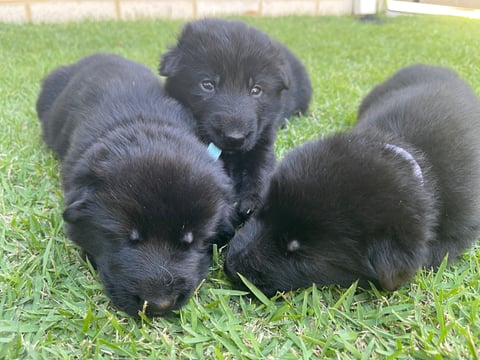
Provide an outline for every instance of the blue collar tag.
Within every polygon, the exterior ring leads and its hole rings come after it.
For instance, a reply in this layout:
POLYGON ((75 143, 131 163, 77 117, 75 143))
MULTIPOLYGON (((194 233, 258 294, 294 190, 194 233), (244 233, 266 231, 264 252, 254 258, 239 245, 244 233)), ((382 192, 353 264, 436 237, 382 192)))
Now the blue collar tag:
POLYGON ((210 157, 214 159, 214 161, 218 160, 222 152, 222 150, 212 143, 211 142, 208 146, 207 151, 210 156, 210 157))

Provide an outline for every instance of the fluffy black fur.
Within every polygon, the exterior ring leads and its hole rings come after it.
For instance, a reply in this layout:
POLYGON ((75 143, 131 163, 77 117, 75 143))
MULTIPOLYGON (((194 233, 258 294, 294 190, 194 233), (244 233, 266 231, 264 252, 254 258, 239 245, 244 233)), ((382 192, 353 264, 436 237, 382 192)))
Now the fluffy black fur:
POLYGON ((42 124, 44 140, 63 162, 61 172, 66 208, 63 215, 66 222, 66 232, 73 241, 80 245, 97 267, 106 292, 116 306, 131 315, 136 315, 147 300, 148 315, 163 315, 183 305, 206 274, 211 257, 211 242, 218 232, 228 230, 232 185, 220 162, 214 162, 207 153, 206 146, 198 140, 194 133, 193 120, 180 104, 164 95, 163 87, 155 74, 143 66, 115 55, 95 54, 71 65, 58 68, 43 80, 42 90, 37 102, 37 111, 42 124))
POLYGON ((448 253, 449 261, 454 259, 477 239, 480 227, 480 100, 468 85, 453 72, 445 68, 423 65, 414 65, 401 70, 388 80, 373 89, 360 106, 358 124, 350 131, 308 143, 290 152, 275 170, 263 207, 238 233, 230 243, 225 265, 226 273, 236 281, 240 272, 268 295, 281 291, 316 285, 338 284, 346 287, 358 279, 361 287, 368 287, 370 282, 383 289, 393 291, 411 279, 420 267, 437 267, 448 253))
POLYGON ((233 178, 236 189, 239 214, 244 218, 255 210, 258 205, 269 176, 273 170, 275 162, 273 147, 278 128, 286 118, 306 111, 310 100, 312 90, 308 75, 304 67, 296 57, 284 46, 270 38, 264 33, 239 21, 229 21, 217 19, 203 19, 186 24, 175 46, 162 56, 159 70, 161 74, 167 77, 165 88, 169 95, 176 99, 193 112, 197 127, 197 134, 204 143, 212 142, 223 150, 222 159, 229 175, 233 178))

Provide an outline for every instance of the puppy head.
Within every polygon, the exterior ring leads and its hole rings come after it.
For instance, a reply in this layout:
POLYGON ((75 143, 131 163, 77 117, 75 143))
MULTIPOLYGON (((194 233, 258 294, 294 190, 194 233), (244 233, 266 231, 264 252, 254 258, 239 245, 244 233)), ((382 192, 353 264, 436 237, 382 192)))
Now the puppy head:
POLYGON ((215 19, 206 19, 188 23, 184 28, 175 46, 162 56, 159 69, 160 74, 167 77, 165 86, 168 93, 192 111, 197 121, 197 132, 205 143, 213 142, 225 151, 242 152, 251 150, 266 127, 274 126, 282 111, 283 101, 281 101, 282 91, 288 88, 290 83, 290 71, 285 58, 277 45, 265 34, 241 22, 215 19))
POLYGON ((226 202, 228 188, 221 182, 222 172, 211 166, 201 157, 187 162, 172 155, 171 159, 157 158, 159 151, 122 161, 117 158, 115 162, 104 159, 93 166, 93 171, 82 180, 84 186, 77 191, 68 192, 66 198, 67 206, 64 213, 68 236, 80 245, 95 262, 106 292, 115 306, 134 316, 147 303, 146 312, 151 316, 168 314, 172 310, 180 308, 189 298, 207 272, 211 254, 211 240, 221 222, 229 216, 230 209, 226 202))
POLYGON ((360 286, 368 287, 369 281, 386 290, 394 290, 410 279, 427 258, 428 242, 432 237, 434 222, 431 216, 432 210, 424 189, 409 169, 389 163, 394 157, 356 139, 345 139, 343 135, 326 140, 308 144, 291 152, 281 163, 273 177, 263 206, 230 242, 225 264, 226 273, 238 281, 236 273, 241 273, 267 294, 309 286, 314 283, 320 286, 332 284, 347 286, 358 279, 360 286))
MULTIPOLYGON (((374 271, 367 260, 362 264, 362 249, 357 247, 356 240, 344 232, 340 225, 327 216, 321 220, 316 220, 309 214, 314 204, 306 198, 300 199, 292 192, 277 202, 271 191, 267 196, 267 201, 257 214, 244 225, 230 242, 224 266, 227 275, 236 282, 241 283, 237 273, 245 276, 267 296, 272 296, 278 291, 286 291, 316 285, 338 284, 347 286, 359 278, 363 278, 362 285, 367 285, 366 279, 373 280, 374 271)), ((303 195, 300 188, 297 195, 303 195)))

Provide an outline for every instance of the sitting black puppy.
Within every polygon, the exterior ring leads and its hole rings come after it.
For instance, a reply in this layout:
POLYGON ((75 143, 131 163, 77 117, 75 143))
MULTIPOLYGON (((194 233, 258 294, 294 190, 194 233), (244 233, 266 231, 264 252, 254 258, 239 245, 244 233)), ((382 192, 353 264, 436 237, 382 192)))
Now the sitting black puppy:
POLYGON ((42 90, 37 102, 37 112, 42 124, 44 140, 63 162, 61 172, 66 208, 63 214, 68 236, 82 248, 96 265, 106 292, 116 306, 133 316, 146 307, 148 315, 163 315, 183 305, 207 272, 211 257, 211 243, 220 231, 228 231, 233 188, 220 162, 216 162, 207 154, 207 147, 198 140, 194 133, 192 117, 177 102, 165 96, 160 80, 153 72, 141 65, 114 55, 95 54, 71 65, 58 68, 43 80, 42 90))
POLYGON ((303 65, 285 46, 271 39, 268 35, 242 22, 216 19, 203 19, 186 24, 175 46, 161 57, 160 74, 167 77, 165 87, 167 93, 192 111, 196 121, 197 133, 201 140, 207 144, 211 142, 223 151, 221 157, 225 165, 227 172, 234 181, 237 195, 237 208, 241 219, 245 219, 258 207, 266 185, 275 165, 275 157, 273 147, 278 127, 284 123, 286 118, 307 111, 312 91, 308 75, 303 65))
POLYGON ((358 124, 350 131, 308 143, 290 152, 275 170, 263 207, 238 233, 230 243, 225 265, 226 274, 238 281, 237 273, 242 274, 268 295, 281 291, 316 285, 338 284, 346 287, 358 279, 361 287, 367 287, 370 281, 383 290, 393 291, 411 279, 420 267, 438 267, 446 255, 452 261, 478 238, 480 226, 480 100, 468 85, 453 72, 445 68, 423 65, 414 65, 401 70, 370 93, 360 106, 358 124))

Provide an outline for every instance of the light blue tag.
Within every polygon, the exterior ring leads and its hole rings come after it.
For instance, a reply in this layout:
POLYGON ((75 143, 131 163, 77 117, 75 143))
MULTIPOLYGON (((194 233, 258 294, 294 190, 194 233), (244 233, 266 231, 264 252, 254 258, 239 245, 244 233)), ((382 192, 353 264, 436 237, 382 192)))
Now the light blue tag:
POLYGON ((222 150, 212 143, 211 142, 208 146, 207 151, 210 156, 216 161, 220 156, 222 152, 222 150))

